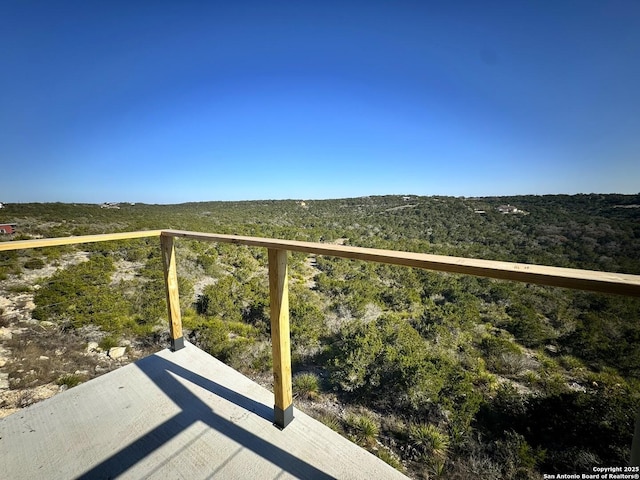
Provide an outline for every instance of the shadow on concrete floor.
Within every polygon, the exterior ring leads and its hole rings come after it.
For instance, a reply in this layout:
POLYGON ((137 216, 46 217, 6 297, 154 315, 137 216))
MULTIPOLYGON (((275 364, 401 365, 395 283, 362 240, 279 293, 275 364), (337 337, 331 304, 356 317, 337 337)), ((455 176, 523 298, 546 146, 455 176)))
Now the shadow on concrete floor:
POLYGON ((120 475, 160 447, 171 440, 196 422, 201 422, 242 446, 237 452, 211 472, 212 479, 241 449, 248 449, 292 475, 299 478, 329 479, 333 477, 287 452, 213 412, 211 408, 181 384, 173 375, 178 376, 201 387, 225 400, 233 403, 269 421, 273 420, 274 410, 254 400, 227 388, 156 355, 138 361, 135 365, 143 372, 177 405, 181 408, 181 412, 170 418, 150 432, 131 443, 77 478, 84 479, 113 478, 120 475))

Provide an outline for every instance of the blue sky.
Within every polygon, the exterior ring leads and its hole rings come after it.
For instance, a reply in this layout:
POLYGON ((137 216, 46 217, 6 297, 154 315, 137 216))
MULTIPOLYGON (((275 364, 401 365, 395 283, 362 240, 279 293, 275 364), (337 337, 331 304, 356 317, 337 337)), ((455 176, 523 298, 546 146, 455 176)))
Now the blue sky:
POLYGON ((268 1, 201 2, 178 1, 1 1, 0 11, 0 202, 60 201, 65 202, 133 201, 150 203, 291 198, 310 199, 386 194, 404 194, 468 196, 567 193, 636 193, 640 191, 640 2, 635 0, 471 1, 268 1))

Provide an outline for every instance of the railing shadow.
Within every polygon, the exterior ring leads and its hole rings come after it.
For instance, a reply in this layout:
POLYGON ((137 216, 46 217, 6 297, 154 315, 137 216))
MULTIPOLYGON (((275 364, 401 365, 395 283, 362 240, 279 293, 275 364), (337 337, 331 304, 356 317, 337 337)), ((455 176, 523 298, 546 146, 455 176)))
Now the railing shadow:
POLYGON ((248 397, 226 387, 214 381, 156 355, 152 355, 134 363, 141 370, 173 400, 180 405, 175 398, 180 398, 184 388, 179 382, 168 382, 166 373, 170 372, 204 389, 261 417, 268 421, 273 421, 273 409, 248 397), (171 389, 177 386, 180 387, 173 390, 171 389))
MULTIPOLYGON (((211 408, 177 380, 174 375, 193 383, 220 397, 221 401, 231 402, 264 419, 271 421, 273 417, 273 410, 269 407, 156 355, 138 361, 135 365, 182 410, 143 436, 137 439, 78 477, 80 479, 105 479, 117 477, 132 467, 197 422, 201 422, 245 448, 250 450, 289 474, 299 478, 328 479, 334 478, 310 464, 213 412, 211 408)), ((212 465, 211 476, 215 475, 220 466, 212 465)), ((228 462, 224 460, 222 467, 228 462)), ((282 435, 288 434, 283 431, 282 435)))

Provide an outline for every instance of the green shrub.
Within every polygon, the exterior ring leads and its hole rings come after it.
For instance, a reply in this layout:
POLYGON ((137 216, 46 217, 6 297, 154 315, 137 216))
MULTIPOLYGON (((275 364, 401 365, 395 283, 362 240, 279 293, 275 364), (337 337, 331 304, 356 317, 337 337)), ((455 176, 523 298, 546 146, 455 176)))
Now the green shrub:
POLYGON ((543 374, 540 379, 539 384, 545 394, 549 396, 558 395, 568 391, 567 383, 566 379, 563 374, 557 373, 552 373, 548 374, 543 374))
POLYGON ((59 386, 65 386, 68 388, 72 388, 82 383, 82 377, 78 375, 72 374, 68 374, 61 377, 56 381, 59 386))
POLYGON ((202 320, 194 326, 194 331, 192 335, 197 345, 208 353, 238 370, 246 370, 251 364, 257 362, 264 365, 267 360, 261 351, 257 351, 255 356, 251 355, 255 346, 259 331, 255 327, 241 322, 227 321, 215 317, 202 320))
POLYGON ((534 473, 534 468, 544 460, 546 452, 541 449, 531 447, 522 435, 512 431, 506 431, 502 439, 495 442, 494 455, 497 461, 502 467, 503 478, 532 479, 539 478, 538 474, 534 473))
POLYGON ((319 395, 320 388, 318 378, 315 374, 309 373, 304 373, 296 376, 292 379, 294 393, 299 397, 311 400, 315 400, 319 395))
POLYGON ((42 259, 38 258, 31 258, 24 263, 24 268, 31 269, 40 269, 44 268, 45 264, 45 263, 42 259))
POLYGON ((521 348, 509 339, 490 335, 486 335, 481 339, 480 348, 486 356, 486 364, 488 369, 496 373, 503 374, 518 374, 524 369, 525 365, 524 363, 525 359, 522 354, 521 348))
POLYGON ((524 373, 523 378, 529 385, 533 387, 538 385, 540 381, 540 377, 535 371, 529 370, 524 373))
POLYGON ((480 343, 480 349, 489 357, 495 357, 505 353, 521 353, 521 348, 511 340, 500 336, 488 335, 484 335, 480 343))
POLYGON ((561 369, 558 361, 550 357, 543 353, 538 354, 538 359, 540 363, 541 370, 547 374, 560 373, 561 369))
POLYGON ((116 347, 119 345, 119 339, 113 336, 106 336, 99 342, 99 346, 102 350, 107 351, 111 348, 116 347))
POLYGON ((210 251, 204 252, 197 256, 196 260, 196 264, 203 268, 205 274, 209 276, 217 277, 221 275, 221 270, 217 263, 217 258, 218 256, 214 249, 210 251))
POLYGON ((35 293, 34 300, 36 307, 33 312, 33 317, 38 320, 58 320, 72 328, 78 328, 91 323, 100 326, 103 330, 117 332, 121 331, 130 311, 130 306, 120 292, 110 286, 110 278, 114 268, 112 259, 101 255, 97 255, 92 257, 86 262, 71 266, 58 272, 35 293))
POLYGON ((324 316, 318 294, 310 290, 303 285, 296 283, 290 286, 289 297, 291 323, 290 324, 292 341, 296 343, 312 344, 316 344, 325 332, 324 316))
POLYGON ((448 358, 439 354, 431 348, 414 328, 402 319, 391 316, 380 318, 374 322, 365 323, 356 321, 346 324, 341 330, 338 342, 334 343, 333 357, 330 363, 331 369, 331 380, 342 391, 351 393, 361 399, 367 399, 382 407, 386 406, 407 407, 417 410, 425 408, 432 402, 437 400, 439 392, 443 388, 452 366, 448 358))
POLYGON ((199 297, 196 303, 196 309, 199 314, 207 316, 214 316, 231 321, 238 321, 242 320, 242 307, 241 284, 231 275, 227 275, 220 278, 216 284, 207 286, 199 297))
POLYGON ((538 347, 556 338, 557 336, 554 330, 547 323, 543 317, 532 308, 521 304, 515 304, 507 307, 506 312, 512 319, 505 327, 524 345, 528 347, 538 347))
POLYGON ((558 359, 561 365, 568 370, 573 370, 584 369, 584 363, 579 359, 571 355, 563 355, 558 359))
POLYGON ((8 292, 15 293, 23 293, 30 292, 32 288, 28 285, 22 284, 18 284, 20 285, 11 285, 6 288, 8 292))
POLYGON ((527 363, 527 359, 523 354, 515 353, 502 353, 499 357, 493 359, 493 366, 496 372, 511 375, 518 375, 526 369, 527 363))

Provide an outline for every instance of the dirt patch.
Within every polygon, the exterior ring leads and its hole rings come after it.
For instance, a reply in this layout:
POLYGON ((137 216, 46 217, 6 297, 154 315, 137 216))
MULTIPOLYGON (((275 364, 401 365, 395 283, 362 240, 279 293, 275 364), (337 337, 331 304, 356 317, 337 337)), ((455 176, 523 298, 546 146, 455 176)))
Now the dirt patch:
POLYGON ((305 260, 305 265, 308 270, 304 275, 306 280, 305 285, 307 288, 312 289, 316 287, 315 277, 321 272, 317 267, 317 262, 316 255, 311 254, 305 260))
POLYGON ((70 332, 66 332, 50 322, 44 327, 41 322, 37 323, 14 325, 10 339, 5 337, 1 351, 4 357, 4 364, 0 370, 7 379, 6 385, 0 391, 0 417, 6 416, 20 409, 50 397, 59 392, 118 368, 159 350, 164 339, 158 336, 157 341, 144 343, 121 339, 116 343, 124 348, 124 355, 118 358, 110 358, 108 349, 101 349, 95 340, 105 337, 104 332, 97 332, 95 328, 70 332))
POLYGON ((132 280, 137 277, 139 272, 145 265, 141 262, 133 262, 125 260, 119 260, 114 263, 115 271, 112 275, 110 285, 113 286, 117 285, 121 282, 124 282, 132 280))
POLYGON ((193 302, 197 301, 198 297, 203 293, 205 288, 210 285, 213 285, 217 283, 218 279, 211 277, 204 277, 195 282, 193 288, 194 293, 194 297, 193 302))
POLYGON ((49 398, 62 391, 61 387, 54 383, 48 384, 29 389, 11 390, 0 393, 0 418, 10 415, 32 404, 49 398))

